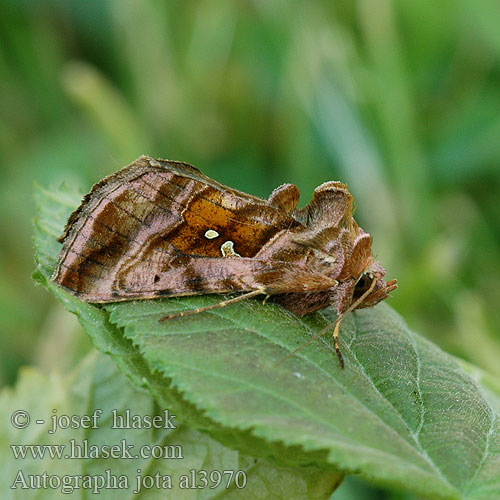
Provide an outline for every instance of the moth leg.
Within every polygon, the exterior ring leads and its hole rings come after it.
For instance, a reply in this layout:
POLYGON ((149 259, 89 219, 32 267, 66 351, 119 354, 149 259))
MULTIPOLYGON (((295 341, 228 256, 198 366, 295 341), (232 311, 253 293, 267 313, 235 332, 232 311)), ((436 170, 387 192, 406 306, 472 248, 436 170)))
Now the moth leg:
POLYGON ((190 310, 183 311, 176 313, 160 318, 160 322, 166 321, 174 318, 190 316, 191 315, 197 314, 211 310, 222 308, 247 299, 254 297, 258 295, 266 294, 266 291, 263 287, 258 289, 233 298, 225 300, 213 305, 202 307, 190 310))
POLYGON ((354 302, 351 305, 348 309, 339 315, 335 322, 331 323, 314 335, 301 345, 278 362, 276 365, 277 366, 290 358, 305 347, 311 343, 311 342, 325 334, 334 325, 333 335, 335 351, 342 370, 345 366, 343 358, 339 346, 338 341, 341 323, 345 316, 354 309, 371 293, 375 286, 377 281, 377 277, 372 277, 372 282, 369 288, 354 302))
POLYGON ((279 366, 281 364, 285 361, 292 357, 298 352, 315 340, 325 334, 332 326, 336 324, 337 321, 329 324, 319 332, 314 335, 305 342, 279 361, 277 362, 275 366, 279 366))
POLYGON ((340 329, 341 324, 346 315, 355 309, 373 290, 375 286, 377 281, 377 277, 372 276, 372 281, 369 288, 355 301, 351 304, 347 310, 340 314, 335 323, 335 327, 333 331, 334 347, 340 364, 343 369, 344 367, 344 362, 343 357, 339 348, 338 340, 340 329))
POLYGON ((266 304, 268 300, 271 296, 270 294, 266 293, 266 295, 263 301, 263 305, 265 305, 266 304))
POLYGON ((334 348, 342 370, 345 366, 342 354, 340 350, 338 341, 341 323, 342 323, 343 316, 340 316, 335 323, 335 327, 333 331, 334 348))

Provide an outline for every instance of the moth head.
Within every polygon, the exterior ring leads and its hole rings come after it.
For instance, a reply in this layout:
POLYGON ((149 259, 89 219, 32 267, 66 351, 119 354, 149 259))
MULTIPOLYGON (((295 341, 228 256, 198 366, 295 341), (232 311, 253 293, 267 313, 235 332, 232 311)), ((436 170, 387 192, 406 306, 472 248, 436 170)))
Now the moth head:
POLYGON ((370 293, 365 296, 360 304, 355 308, 362 308, 374 306, 374 305, 388 297, 389 293, 397 287, 396 280, 392 280, 387 283, 383 278, 385 274, 385 269, 377 262, 373 260, 369 267, 362 273, 355 284, 353 292, 352 301, 353 302, 359 299, 371 289, 370 293))

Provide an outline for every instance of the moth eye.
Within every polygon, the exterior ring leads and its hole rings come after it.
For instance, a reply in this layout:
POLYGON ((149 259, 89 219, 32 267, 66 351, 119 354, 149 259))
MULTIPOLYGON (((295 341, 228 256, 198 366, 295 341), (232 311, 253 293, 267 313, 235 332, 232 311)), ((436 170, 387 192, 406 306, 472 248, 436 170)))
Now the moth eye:
POLYGON ((154 283, 157 283, 160 279, 161 278, 157 275, 155 275, 154 278, 154 283))
POLYGON ((362 296, 370 287, 372 282, 372 278, 366 274, 363 274, 356 284, 354 289, 353 298, 356 299, 362 296))

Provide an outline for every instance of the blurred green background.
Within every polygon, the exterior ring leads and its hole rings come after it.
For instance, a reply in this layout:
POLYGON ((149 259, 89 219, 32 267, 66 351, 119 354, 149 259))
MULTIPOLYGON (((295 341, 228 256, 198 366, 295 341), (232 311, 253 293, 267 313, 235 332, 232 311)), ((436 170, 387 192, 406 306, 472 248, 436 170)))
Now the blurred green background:
POLYGON ((64 183, 88 191, 93 183, 143 154, 191 162, 214 179, 265 198, 279 183, 292 182, 300 188, 304 205, 316 185, 334 178, 348 183, 358 205, 357 220, 374 238, 374 250, 391 277, 398 277, 399 287, 389 301, 415 330, 449 351, 500 377, 500 7, 495 0, 364 0, 352 1, 212 0, 208 1, 56 0, 0 0, 0 270, 0 386, 14 383, 19 366, 26 364, 67 369, 90 347, 74 319, 30 279, 33 266, 31 231, 33 182, 46 186, 64 183))

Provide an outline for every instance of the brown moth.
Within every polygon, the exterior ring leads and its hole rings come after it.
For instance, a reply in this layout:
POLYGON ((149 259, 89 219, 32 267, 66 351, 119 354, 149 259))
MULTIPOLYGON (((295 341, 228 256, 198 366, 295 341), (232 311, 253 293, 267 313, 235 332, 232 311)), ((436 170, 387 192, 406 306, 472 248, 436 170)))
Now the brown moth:
POLYGON ((96 184, 69 218, 64 233, 59 239, 63 244, 52 281, 86 302, 102 303, 173 296, 246 292, 216 305, 162 318, 167 319, 225 306, 257 295, 271 296, 284 307, 298 315, 305 315, 333 305, 339 315, 334 330, 335 348, 342 366, 343 362, 338 346, 339 321, 351 310, 372 306, 385 299, 396 286, 396 280, 384 281, 385 270, 371 255, 372 237, 359 227, 352 216, 353 199, 346 185, 334 181, 324 183, 315 189, 312 201, 302 209, 297 209, 300 193, 295 185, 285 184, 275 189, 266 201, 223 185, 209 178, 188 163, 142 157, 96 184))

